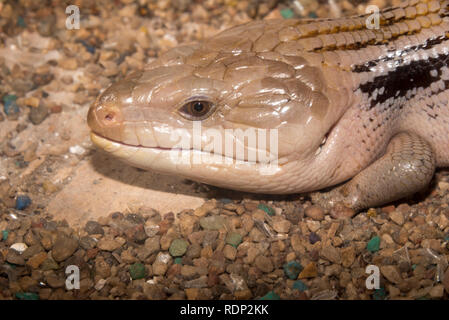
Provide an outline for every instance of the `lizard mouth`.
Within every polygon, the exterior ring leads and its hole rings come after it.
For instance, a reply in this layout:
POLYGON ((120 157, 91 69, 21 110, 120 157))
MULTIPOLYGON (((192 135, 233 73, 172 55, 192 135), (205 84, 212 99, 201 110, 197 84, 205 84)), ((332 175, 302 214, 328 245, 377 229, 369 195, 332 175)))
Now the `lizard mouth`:
POLYGON ((100 134, 93 131, 91 131, 91 139, 93 143, 102 148, 103 148, 103 146, 108 144, 107 142, 114 144, 121 145, 129 147, 140 148, 152 149, 156 150, 167 151, 173 150, 178 151, 186 151, 190 150, 192 151, 195 149, 191 149, 171 148, 158 146, 152 147, 141 145, 135 145, 126 143, 106 137, 100 134))
POLYGON ((111 154, 122 161, 133 166, 146 170, 150 170, 168 174, 174 174, 202 182, 207 183, 211 180, 214 181, 220 176, 229 174, 233 172, 240 175, 248 174, 257 176, 264 175, 264 176, 278 174, 282 167, 278 162, 264 163, 252 161, 246 161, 240 160, 220 154, 215 154, 204 150, 140 146, 125 144, 102 136, 92 131, 91 134, 91 140, 96 146, 111 154))

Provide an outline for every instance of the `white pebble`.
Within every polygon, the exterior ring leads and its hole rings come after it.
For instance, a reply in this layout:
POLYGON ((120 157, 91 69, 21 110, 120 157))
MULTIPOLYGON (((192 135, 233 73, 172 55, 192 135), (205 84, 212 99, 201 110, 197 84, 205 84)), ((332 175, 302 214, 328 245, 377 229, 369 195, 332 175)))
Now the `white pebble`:
POLYGON ((21 254, 29 247, 24 243, 16 243, 12 245, 11 246, 10 248, 15 250, 21 254))
POLYGON ((82 147, 78 145, 76 145, 69 148, 70 153, 74 154, 81 155, 85 153, 85 149, 82 147))
POLYGON ((101 279, 96 283, 95 288, 98 291, 102 289, 106 283, 106 280, 105 279, 101 279))
POLYGON ((157 256, 157 260, 158 260, 163 263, 166 264, 170 261, 171 257, 169 254, 166 254, 162 253, 157 256))

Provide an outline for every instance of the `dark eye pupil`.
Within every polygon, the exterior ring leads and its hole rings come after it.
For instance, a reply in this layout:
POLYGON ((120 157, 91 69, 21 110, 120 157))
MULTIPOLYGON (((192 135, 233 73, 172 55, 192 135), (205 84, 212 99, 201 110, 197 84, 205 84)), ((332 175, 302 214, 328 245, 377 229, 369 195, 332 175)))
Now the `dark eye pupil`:
POLYGON ((199 100, 195 100, 187 102, 181 107, 178 111, 183 117, 189 120, 203 120, 210 114, 213 109, 213 105, 210 101, 197 99, 199 100))
POLYGON ((193 106, 194 111, 198 112, 202 112, 204 110, 204 106, 202 102, 195 102, 193 106))

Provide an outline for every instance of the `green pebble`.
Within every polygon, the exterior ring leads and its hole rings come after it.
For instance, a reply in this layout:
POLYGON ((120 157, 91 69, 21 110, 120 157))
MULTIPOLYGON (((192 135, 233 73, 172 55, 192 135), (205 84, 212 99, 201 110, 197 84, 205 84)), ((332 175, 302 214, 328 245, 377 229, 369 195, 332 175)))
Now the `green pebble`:
POLYGON ((135 263, 129 267, 129 271, 130 275, 133 280, 140 279, 144 278, 146 275, 146 271, 145 266, 141 263, 135 263))
POLYGON ((17 21, 17 25, 23 28, 26 28, 26 24, 24 18, 21 16, 19 16, 17 21))
POLYGON ((35 293, 27 292, 17 292, 15 295, 16 298, 22 300, 39 300, 39 295, 35 293))
POLYGON ((417 266, 417 264, 413 264, 412 266, 412 270, 415 270, 417 266))
POLYGON ((2 233, 2 240, 5 241, 7 240, 9 234, 9 230, 3 230, 2 233))
POLYGON ((267 294, 260 298, 260 300, 280 300, 280 296, 275 293, 274 291, 271 291, 267 293, 267 294))
POLYGON ((173 240, 169 248, 169 253, 174 257, 178 257, 182 256, 186 253, 188 245, 188 243, 186 240, 182 239, 177 239, 173 240))
POLYGON ((242 237, 239 233, 235 232, 229 232, 226 238, 226 243, 236 248, 238 247, 238 246, 242 241, 242 237))
POLYGON ((182 265, 182 258, 180 257, 178 257, 174 259, 174 264, 178 264, 182 265))
POLYGON ((386 293, 384 288, 379 288, 381 289, 376 289, 373 294, 373 298, 376 300, 384 300, 386 296, 386 293))
POLYGON ((280 11, 281 15, 284 19, 288 19, 293 18, 294 14, 294 12, 289 8, 285 8, 280 11))
POLYGON ((376 236, 375 236, 368 242, 366 247, 368 251, 372 252, 373 253, 378 251, 380 246, 380 237, 376 236))
POLYGON ((316 13, 314 12, 310 12, 309 15, 309 17, 314 19, 318 17, 316 13))
POLYGON ((268 215, 273 216, 275 215, 275 210, 272 208, 261 203, 261 204, 258 205, 258 208, 266 212, 268 215))

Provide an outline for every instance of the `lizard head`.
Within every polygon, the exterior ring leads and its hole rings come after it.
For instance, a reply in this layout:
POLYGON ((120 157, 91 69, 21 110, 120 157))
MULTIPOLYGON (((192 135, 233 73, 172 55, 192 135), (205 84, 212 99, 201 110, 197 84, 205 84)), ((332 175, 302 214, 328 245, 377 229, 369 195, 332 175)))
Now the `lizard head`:
POLYGON ((306 58, 281 54, 273 50, 260 52, 255 51, 247 43, 247 37, 236 37, 236 30, 246 30, 239 26, 200 44, 178 47, 162 55, 145 69, 111 85, 95 100, 88 113, 88 123, 92 131, 91 137, 94 144, 133 166, 176 175, 212 185, 251 192, 278 193, 298 192, 313 188, 314 175, 309 169, 316 159, 327 133, 336 120, 336 115, 329 111, 329 99, 325 92, 325 82, 320 70, 307 64, 306 58))

